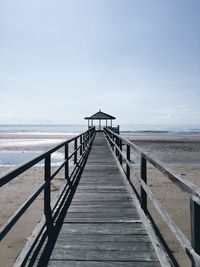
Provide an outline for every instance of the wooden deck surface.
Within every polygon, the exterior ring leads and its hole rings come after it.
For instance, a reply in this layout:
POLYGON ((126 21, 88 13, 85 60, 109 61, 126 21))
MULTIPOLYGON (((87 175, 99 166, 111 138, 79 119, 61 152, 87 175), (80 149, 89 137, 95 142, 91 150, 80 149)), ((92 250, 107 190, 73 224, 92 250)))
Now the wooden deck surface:
POLYGON ((66 216, 49 260, 48 266, 83 267, 113 267, 118 266, 122 267, 137 266, 149 267, 156 266, 160 266, 157 256, 151 243, 144 226, 140 219, 129 193, 127 189, 115 158, 111 150, 103 133, 97 133, 88 159, 80 180, 78 187, 66 216))
POLYGON ((103 132, 97 132, 77 189, 70 206, 60 228, 59 233, 49 255, 37 256, 33 263, 33 257, 29 258, 28 266, 32 266, 69 267, 156 267, 161 266, 145 227, 141 220, 125 183, 117 161, 110 148, 103 132))

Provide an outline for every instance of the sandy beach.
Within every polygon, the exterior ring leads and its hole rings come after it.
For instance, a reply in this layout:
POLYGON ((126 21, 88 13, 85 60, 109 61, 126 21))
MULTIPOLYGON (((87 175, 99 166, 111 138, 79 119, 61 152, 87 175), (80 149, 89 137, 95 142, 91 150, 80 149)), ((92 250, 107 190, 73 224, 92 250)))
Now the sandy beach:
MULTIPOLYGON (((180 175, 184 179, 188 179, 200 187, 200 136, 180 136, 182 137, 174 136, 135 136, 127 138, 133 142, 149 155, 156 159, 158 159, 168 165, 169 168, 175 173, 180 175)), ((189 198, 168 179, 150 164, 148 164, 148 184, 162 206, 168 213, 176 224, 190 241, 190 203, 189 198)), ((148 208, 171 250, 181 267, 186 267, 191 266, 190 261, 183 251, 178 242, 174 237, 160 216, 155 210, 149 200, 148 208)), ((133 152, 132 157, 135 161, 139 160, 133 152)), ((135 167, 137 172, 139 173, 139 167, 136 162, 135 167)), ((136 179, 133 175, 131 180, 136 181, 136 179)), ((139 192, 139 187, 137 184, 137 189, 139 192)))
MULTIPOLYGON (((41 193, 36 200, 16 224, 0 244, 0 266, 8 267, 12 266, 13 262, 25 244, 35 227, 42 217, 43 213, 43 194, 41 193)), ((2 226, 8 219, 39 186, 42 182, 44 178, 44 171, 42 166, 35 166, 30 169, 6 185, 1 189, 0 200, 1 205, 0 216, 0 226, 2 226)), ((0 143, 5 145, 0 145, 0 153, 14 152, 21 153, 31 151, 38 151, 41 153, 48 150, 59 143, 72 138, 74 136, 60 135, 51 135, 47 134, 43 135, 33 134, 0 134, 0 143)), ((52 200, 54 197, 55 199, 61 185, 64 181, 64 174, 62 170, 52 183, 51 187, 52 195, 52 200)), ((18 166, 6 165, 7 166, 0 165, 0 177, 18 166)), ((56 166, 52 168, 52 173, 56 167, 56 166)))
MULTIPOLYGON (((184 178, 192 181, 200 187, 200 136, 189 136, 185 137, 169 136, 133 136, 128 138, 145 151, 154 157, 166 163, 175 172, 179 174, 184 178)), ((152 166, 148 166, 148 183, 160 202, 187 237, 190 238, 189 217, 189 199, 167 179, 152 166)), ((1 189, 0 200, 2 207, 0 211, 0 225, 2 226, 13 212, 24 202, 43 180, 43 167, 37 166, 32 168, 17 178, 1 189)), ((0 248, 0 266, 7 267, 12 266, 13 261, 20 251, 33 230, 36 224, 42 216, 43 204, 43 195, 41 194, 35 203, 13 228, 13 229, 1 243, 0 248)), ((60 135, 14 134, 0 134, 0 143, 5 144, 0 148, 0 152, 11 151, 43 151, 47 150, 56 144, 72 137, 73 136, 60 135)), ((167 228, 150 204, 149 209, 156 220, 160 230, 164 235, 169 243, 173 253, 177 258, 181 266, 186 267, 190 266, 186 256, 184 258, 181 248, 171 235, 167 228)), ((65 176, 61 172, 52 187, 53 197, 58 191, 60 186, 63 182, 65 176)), ((15 168, 17 166, 0 166, 0 175, 15 168)), ((132 153, 132 159, 137 161, 137 157, 132 153)), ((139 168, 136 162, 135 169, 139 168)), ((136 178, 132 177, 133 181, 136 178)))

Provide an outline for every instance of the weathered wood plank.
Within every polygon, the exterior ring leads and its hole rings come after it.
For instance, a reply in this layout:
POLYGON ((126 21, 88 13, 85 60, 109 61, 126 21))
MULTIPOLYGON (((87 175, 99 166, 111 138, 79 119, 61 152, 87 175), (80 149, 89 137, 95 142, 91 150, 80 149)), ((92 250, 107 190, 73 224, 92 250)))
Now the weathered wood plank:
POLYGON ((104 241, 105 242, 135 242, 150 243, 150 240, 147 234, 132 234, 128 235, 120 234, 103 234, 105 235, 99 234, 79 234, 81 233, 76 234, 72 233, 73 234, 68 234, 64 232, 62 232, 62 235, 59 235, 57 240, 58 242, 62 242, 69 241, 69 242, 74 241, 82 242, 86 241, 90 242, 94 242, 98 240, 98 242, 104 241))
POLYGON ((78 234, 122 234, 126 235, 133 234, 146 234, 146 230, 143 224, 141 223, 115 223, 111 224, 107 223, 86 223, 88 224, 81 223, 72 224, 70 223, 64 223, 60 233, 61 234, 65 233, 66 234, 73 234, 71 233, 78 234))
MULTIPOLYGON (((98 186, 101 185, 105 185, 112 186, 113 182, 112 184, 112 181, 107 180, 109 181, 100 181, 100 180, 95 182, 95 183, 91 181, 87 180, 89 181, 81 181, 80 184, 83 185, 94 185, 98 186)), ((122 185, 122 182, 117 182, 119 183, 116 183, 114 184, 119 186, 122 185)))
POLYGON ((114 216, 109 218, 107 217, 104 218, 101 216, 97 217, 92 217, 94 218, 88 217, 81 217, 83 218, 77 217, 67 217, 65 220, 65 222, 70 223, 92 223, 125 223, 135 223, 136 219, 138 219, 138 218, 126 217, 114 216))
POLYGON ((55 246, 55 249, 60 250, 58 249, 74 250, 78 250, 89 251, 87 250, 94 251, 106 251, 104 250, 111 251, 139 251, 137 252, 146 251, 153 251, 154 249, 151 243, 143 242, 111 242, 99 241, 97 240, 93 242, 87 242, 73 241, 57 242, 55 246))
POLYGON ((137 212, 136 209, 137 208, 132 208, 131 204, 127 209, 126 207, 124 208, 104 206, 98 206, 100 207, 93 206, 77 205, 71 205, 68 211, 70 213, 83 213, 87 212, 92 213, 105 213, 114 214, 118 213, 123 214, 133 214, 137 212))
POLYGON ((154 261, 158 261, 157 256, 156 256, 154 251, 147 251, 149 252, 144 251, 140 252, 130 251, 106 251, 108 250, 102 251, 98 251, 89 250, 87 251, 63 249, 59 248, 61 249, 54 249, 51 256, 51 259, 73 260, 96 261, 131 261, 135 262, 144 261, 150 261, 148 262, 154 261))
POLYGON ((102 198, 100 197, 106 198, 108 197, 112 199, 118 197, 125 197, 125 199, 129 199, 131 202, 131 197, 126 193, 128 192, 119 192, 121 193, 116 192, 112 193, 104 192, 88 192, 90 193, 84 192, 77 192, 74 197, 73 199, 84 197, 85 198, 89 197, 94 199, 94 201, 97 197, 102 198))
POLYGON ((101 261, 102 262, 94 261, 67 261, 51 260, 48 265, 50 267, 90 267, 134 267, 160 267, 160 264, 157 262, 134 262, 134 264, 133 266, 133 262, 123 262, 109 261, 105 262, 101 261))
POLYGON ((115 234, 116 235, 108 234, 104 235, 100 234, 67 234, 63 232, 62 235, 59 235, 57 241, 58 242, 71 242, 75 241, 82 242, 88 241, 86 242, 96 242, 98 239, 98 242, 134 242, 139 243, 137 242, 145 243, 149 243, 151 242, 147 234, 133 234, 129 235, 115 234))
POLYGON ((136 211, 131 213, 130 212, 126 213, 119 212, 115 213, 95 212, 90 213, 86 212, 69 212, 65 218, 64 222, 80 222, 78 223, 87 222, 103 222, 101 223, 108 222, 135 222, 135 220, 139 220, 139 217, 137 212, 136 211))
POLYGON ((117 202, 124 201, 129 201, 127 200, 131 201, 131 198, 127 195, 122 196, 106 194, 102 195, 98 195, 98 193, 94 199, 94 196, 90 195, 91 194, 87 195, 83 194, 85 195, 78 195, 74 197, 73 202, 74 204, 77 201, 94 201, 92 200, 99 201, 119 201, 117 202))
POLYGON ((83 186, 79 185, 78 190, 77 188, 76 193, 80 193, 80 192, 84 193, 84 192, 88 193, 92 192, 103 193, 121 193, 119 192, 127 193, 127 191, 124 187, 120 186, 119 187, 115 186, 117 187, 112 186, 108 187, 109 186, 83 186))
POLYGON ((122 186, 113 186, 115 185, 111 186, 106 185, 104 186, 102 185, 98 186, 94 184, 95 185, 85 185, 85 186, 80 184, 77 190, 76 191, 76 192, 83 193, 97 192, 102 193, 107 193, 111 192, 116 193, 127 193, 127 190, 122 186))
POLYGON ((105 206, 109 207, 118 208, 120 209, 125 208, 132 208, 132 204, 131 202, 123 201, 119 202, 113 201, 106 201, 102 202, 96 201, 83 201, 85 202, 80 201, 76 201, 71 204, 73 206, 82 206, 84 205, 86 207, 107 207, 105 206))

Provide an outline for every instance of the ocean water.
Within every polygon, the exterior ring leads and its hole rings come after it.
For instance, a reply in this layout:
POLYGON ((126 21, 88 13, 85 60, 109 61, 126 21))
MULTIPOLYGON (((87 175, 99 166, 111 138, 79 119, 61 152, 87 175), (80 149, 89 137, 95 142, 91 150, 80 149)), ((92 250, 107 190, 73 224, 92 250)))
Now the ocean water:
POLYGON ((6 125, 0 124, 0 133, 38 133, 43 134, 47 133, 49 134, 64 133, 70 135, 74 135, 82 132, 87 130, 87 125, 42 125, 38 124, 32 125, 33 124, 28 125, 24 125, 18 124, 20 125, 14 124, 6 125))
MULTIPOLYGON (((5 139, 0 137, 0 166, 16 166, 34 158, 44 151, 36 151, 36 147, 39 145, 49 145, 53 146, 61 142, 63 139, 51 139, 51 135, 59 135, 63 134, 70 135, 76 135, 82 132, 87 130, 87 125, 0 125, 0 134, 10 134, 9 139, 5 139), (12 134, 22 135, 23 134, 29 135, 30 134, 38 135, 36 140, 31 137, 24 139, 20 137, 16 139, 12 138, 12 134), (39 138, 44 134, 48 134, 48 139, 39 138), (12 147, 16 149, 17 150, 13 150, 12 147)), ((200 125, 120 125, 120 133, 125 136, 138 135, 144 136, 147 135, 157 135, 168 136, 172 135, 181 136, 190 135, 195 136, 200 135, 200 125)), ((64 155, 58 154, 60 153, 55 154, 52 163, 57 165, 63 161, 64 155)))
MULTIPOLYGON (((33 159, 43 153, 41 152, 43 151, 6 151, 8 152, 3 151, 5 152, 0 152, 0 166, 15 166, 33 159)), ((51 161, 53 166, 55 166, 61 164, 64 160, 64 153, 56 152, 52 154, 51 161)), ((37 166, 43 166, 44 164, 44 159, 37 164, 37 166)))
MULTIPOLYGON (((120 125, 120 130, 121 134, 128 135, 200 135, 200 125, 148 125, 126 124, 120 125)), ((30 125, 6 125, 0 124, 0 133, 25 133, 44 134, 46 133, 51 135, 55 134, 59 134, 63 133, 69 135, 75 135, 87 130, 87 125, 78 124, 72 125, 30 125)))
POLYGON ((200 124, 198 125, 121 125, 120 130, 121 134, 128 135, 175 135, 179 136, 190 135, 200 135, 200 124))

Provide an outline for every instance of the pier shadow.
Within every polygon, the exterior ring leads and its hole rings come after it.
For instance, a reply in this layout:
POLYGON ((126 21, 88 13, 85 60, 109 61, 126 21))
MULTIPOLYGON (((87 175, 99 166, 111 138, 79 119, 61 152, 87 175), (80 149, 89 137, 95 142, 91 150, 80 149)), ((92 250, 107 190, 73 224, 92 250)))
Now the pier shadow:
POLYGON ((73 177, 67 180, 68 181, 63 191, 58 207, 55 207, 51 220, 48 225, 46 223, 43 227, 36 238, 27 254, 23 263, 21 266, 32 267, 44 267, 48 265, 50 259, 58 237, 63 224, 65 218, 71 203, 75 193, 81 177, 83 171, 89 154, 91 149, 91 146, 87 153, 83 158, 83 161, 77 165, 73 172, 73 177))

